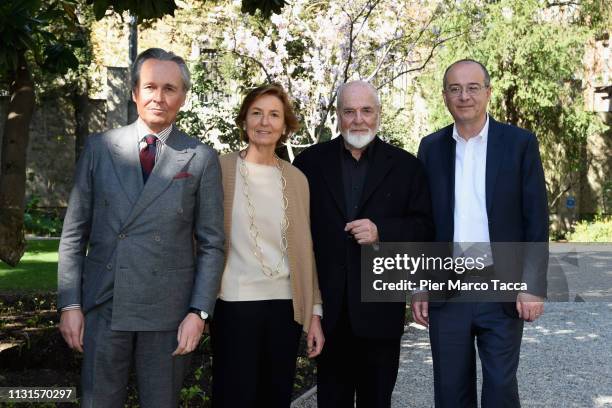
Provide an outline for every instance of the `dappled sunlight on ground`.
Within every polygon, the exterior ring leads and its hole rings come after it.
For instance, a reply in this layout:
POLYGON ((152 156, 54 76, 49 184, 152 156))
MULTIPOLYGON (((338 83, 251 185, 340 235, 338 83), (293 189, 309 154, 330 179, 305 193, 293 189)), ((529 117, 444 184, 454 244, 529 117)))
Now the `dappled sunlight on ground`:
MULTIPOLYGON (((612 407, 612 346, 612 304, 605 302, 561 303, 546 303, 546 312, 537 322, 525 324, 518 376, 522 408, 539 407, 553 408, 564 407, 589 408, 612 407)), ((433 381, 432 362, 427 330, 418 325, 410 324, 402 341, 400 370, 393 398, 393 408, 416 407, 433 407, 433 381)), ((479 391, 481 378, 481 369, 478 363, 479 391)))
POLYGON ((609 395, 605 396, 599 396, 594 398, 593 401, 594 407, 597 408, 612 407, 612 395, 609 395))

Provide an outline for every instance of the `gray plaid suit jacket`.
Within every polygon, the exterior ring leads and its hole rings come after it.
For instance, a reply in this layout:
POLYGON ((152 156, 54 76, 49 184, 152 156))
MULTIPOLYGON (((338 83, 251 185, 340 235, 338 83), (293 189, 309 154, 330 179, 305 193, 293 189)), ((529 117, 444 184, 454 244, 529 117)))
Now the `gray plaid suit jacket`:
POLYGON ((112 330, 157 331, 176 330, 191 306, 212 313, 220 284, 224 256, 223 201, 219 160, 213 149, 173 128, 147 182, 143 185, 136 135, 136 123, 90 137, 76 167, 75 184, 71 193, 59 250, 58 291, 58 309, 71 304, 81 304, 84 313, 113 298, 112 330))

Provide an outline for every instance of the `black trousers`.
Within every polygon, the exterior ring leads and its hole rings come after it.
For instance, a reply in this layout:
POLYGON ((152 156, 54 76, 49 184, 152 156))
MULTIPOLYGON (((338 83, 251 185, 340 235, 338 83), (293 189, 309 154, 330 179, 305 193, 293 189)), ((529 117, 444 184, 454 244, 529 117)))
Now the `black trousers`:
POLYGON ((297 353, 302 327, 293 320, 293 308, 291 300, 274 300, 230 302, 218 300, 216 305, 214 318, 211 325, 213 356, 213 369, 212 404, 214 408, 286 408, 290 407, 297 353))
POLYGON ((391 338, 368 338, 357 336, 353 334, 345 304, 344 309, 335 328, 332 333, 325 333, 326 341, 322 352, 317 361, 317 408, 355 408, 355 398, 357 408, 389 408, 391 404, 391 396, 396 382, 399 360, 401 337, 391 338))

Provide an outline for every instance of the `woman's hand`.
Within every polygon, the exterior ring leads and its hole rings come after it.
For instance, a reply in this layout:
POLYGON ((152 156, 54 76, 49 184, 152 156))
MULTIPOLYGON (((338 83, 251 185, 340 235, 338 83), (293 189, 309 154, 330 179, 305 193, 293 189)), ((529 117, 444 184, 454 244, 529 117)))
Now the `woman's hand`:
POLYGON ((317 356, 321 353, 325 341, 320 321, 321 317, 317 315, 313 315, 311 321, 307 337, 307 345, 308 357, 313 358, 317 356))

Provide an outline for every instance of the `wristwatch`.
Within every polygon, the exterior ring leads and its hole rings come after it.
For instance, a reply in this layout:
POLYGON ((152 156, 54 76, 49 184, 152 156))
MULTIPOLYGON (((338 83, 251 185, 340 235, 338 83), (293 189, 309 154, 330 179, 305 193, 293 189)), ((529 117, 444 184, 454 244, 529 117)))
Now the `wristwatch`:
POLYGON ((209 317, 208 313, 196 308, 190 308, 189 311, 189 313, 193 313, 200 317, 203 321, 207 321, 209 317))

